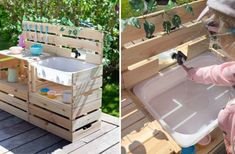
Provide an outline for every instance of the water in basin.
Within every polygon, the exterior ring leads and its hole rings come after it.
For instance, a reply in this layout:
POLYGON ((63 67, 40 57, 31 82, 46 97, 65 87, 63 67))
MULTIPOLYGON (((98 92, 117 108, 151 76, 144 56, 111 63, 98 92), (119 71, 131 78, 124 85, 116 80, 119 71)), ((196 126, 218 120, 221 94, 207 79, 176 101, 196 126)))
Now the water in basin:
MULTIPOLYGON (((218 126, 217 117, 220 110, 226 105, 229 100, 233 98, 235 93, 232 87, 228 87, 209 85, 204 85, 196 83, 187 79, 186 74, 182 68, 178 66, 170 70, 164 72, 158 75, 146 80, 135 86, 133 90, 136 95, 146 107, 147 110, 152 114, 154 118, 159 121, 166 130, 175 140, 180 146, 184 147, 188 147, 197 143, 201 139, 208 134, 214 129, 218 126)), ((205 66, 222 63, 223 62, 219 60, 211 53, 207 53, 199 56, 193 59, 186 63, 187 66, 192 66, 196 67, 201 66, 205 66)))

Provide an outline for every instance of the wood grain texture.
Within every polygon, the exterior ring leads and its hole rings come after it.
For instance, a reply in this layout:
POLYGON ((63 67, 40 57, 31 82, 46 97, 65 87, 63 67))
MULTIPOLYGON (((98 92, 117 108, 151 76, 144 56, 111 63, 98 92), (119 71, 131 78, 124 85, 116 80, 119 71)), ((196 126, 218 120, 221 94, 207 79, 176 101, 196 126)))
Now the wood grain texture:
POLYGON ((206 30, 201 22, 197 22, 199 23, 190 23, 190 24, 175 31, 170 33, 170 35, 165 35, 157 37, 152 38, 129 47, 122 50, 122 60, 121 58, 122 66, 122 71, 127 70, 129 66, 136 63, 149 58, 167 50, 174 48, 182 44, 201 36, 205 35, 206 30))
POLYGON ((34 43, 40 44, 44 47, 43 51, 49 53, 53 55, 69 57, 75 57, 72 53, 72 48, 76 48, 76 49, 80 50, 80 54, 84 54, 86 56, 79 56, 78 59, 88 62, 96 64, 102 64, 103 52, 103 40, 104 36, 103 33, 96 30, 90 28, 59 25, 55 25, 47 23, 43 23, 27 21, 23 21, 22 25, 23 33, 27 40, 26 43, 26 48, 29 49, 34 43), (46 28, 48 28, 48 32, 46 32, 46 28), (42 26, 42 31, 40 30, 42 26), (31 26, 31 29, 28 27, 31 26))
MULTIPOLYGON (((117 125, 112 123, 112 117, 108 116, 105 121, 101 121, 101 129, 93 133, 87 134, 85 133, 83 138, 72 143, 50 133, 44 130, 34 126, 26 122, 24 122, 20 119, 12 115, 9 117, 7 112, 0 110, 0 117, 4 117, 6 114, 5 118, 0 118, 0 133, 1 137, 0 144, 0 153, 20 153, 24 154, 29 153, 39 153, 41 154, 57 152, 62 153, 69 153, 75 151, 81 153, 79 149, 83 150, 82 146, 90 147, 92 150, 94 146, 99 146, 101 142, 95 140, 99 140, 99 138, 103 138, 110 132, 118 127, 117 125), (110 122, 104 122, 108 120, 110 122)), ((116 146, 118 143, 114 144, 111 142, 109 142, 109 136, 105 142, 108 144, 106 149, 103 149, 103 151, 111 151, 109 150, 116 151, 120 149, 116 146)), ((107 117, 107 115, 103 113, 103 117, 107 117)))
MULTIPOLYGON (((56 34, 69 35, 68 30, 74 30, 79 28, 77 27, 69 26, 59 25, 55 25, 47 23, 40 23, 28 21, 23 21, 23 26, 25 26, 25 24, 31 25, 32 27, 32 29, 30 30, 34 31, 35 24, 39 25, 37 31, 38 32, 40 32, 40 27, 42 24, 43 28, 42 32, 45 33, 46 31, 46 26, 48 26, 48 32, 51 33, 56 34), (61 31, 62 26, 65 30, 66 31, 61 31)), ((91 39, 96 40, 103 41, 103 36, 102 32, 100 32, 96 30, 90 28, 86 28, 84 27, 78 32, 77 36, 83 38, 91 39)), ((75 36, 72 32, 70 36, 75 36)), ((21 27, 24 29, 25 29, 25 27, 21 27)))

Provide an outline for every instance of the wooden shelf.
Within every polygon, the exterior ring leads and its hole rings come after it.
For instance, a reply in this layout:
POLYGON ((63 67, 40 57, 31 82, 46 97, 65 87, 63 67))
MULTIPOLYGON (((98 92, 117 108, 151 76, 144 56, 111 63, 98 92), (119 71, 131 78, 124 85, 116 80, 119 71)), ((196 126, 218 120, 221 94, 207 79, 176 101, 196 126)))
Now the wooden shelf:
POLYGON ((14 95, 14 96, 24 100, 27 100, 28 98, 28 85, 18 82, 14 83, 11 83, 4 79, 1 79, 0 82, 0 91, 1 91, 14 95))

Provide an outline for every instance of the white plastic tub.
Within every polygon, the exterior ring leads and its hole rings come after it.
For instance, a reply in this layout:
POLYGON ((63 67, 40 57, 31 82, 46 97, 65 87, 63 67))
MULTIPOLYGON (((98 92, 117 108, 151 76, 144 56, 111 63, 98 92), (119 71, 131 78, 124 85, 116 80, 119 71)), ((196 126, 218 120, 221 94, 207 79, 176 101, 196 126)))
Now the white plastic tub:
MULTIPOLYGON (((160 121, 161 124, 166 130, 175 140, 180 146, 184 147, 188 147, 195 144, 218 126, 217 117, 220 110, 226 105, 228 101, 234 97, 234 92, 233 88, 229 87, 216 86, 212 85, 204 85, 195 83, 191 81, 186 78, 186 74, 181 67, 178 66, 161 74, 153 77, 135 86, 133 90, 136 95, 141 101, 156 120, 160 121)), ((192 66, 196 67, 201 66, 205 66, 222 63, 222 61, 218 60, 214 55, 210 53, 206 53, 199 56, 191 60, 186 63, 187 66, 192 66)))
POLYGON ((89 70, 96 68, 98 68, 98 65, 93 64, 69 58, 61 57, 51 57, 46 59, 38 61, 35 65, 37 69, 37 76, 40 78, 47 80, 64 85, 69 86, 73 85, 72 84, 72 76, 73 74, 89 70))

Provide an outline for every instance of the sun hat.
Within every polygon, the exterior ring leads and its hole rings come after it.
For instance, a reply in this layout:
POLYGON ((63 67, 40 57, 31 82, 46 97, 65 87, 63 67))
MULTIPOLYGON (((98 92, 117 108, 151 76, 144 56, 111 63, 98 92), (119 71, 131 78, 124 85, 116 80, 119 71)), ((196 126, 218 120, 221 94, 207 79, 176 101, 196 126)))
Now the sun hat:
POLYGON ((207 2, 207 6, 201 13, 197 19, 197 21, 201 19, 209 12, 209 8, 210 8, 224 14, 232 17, 235 18, 235 0, 208 0, 207 2))

